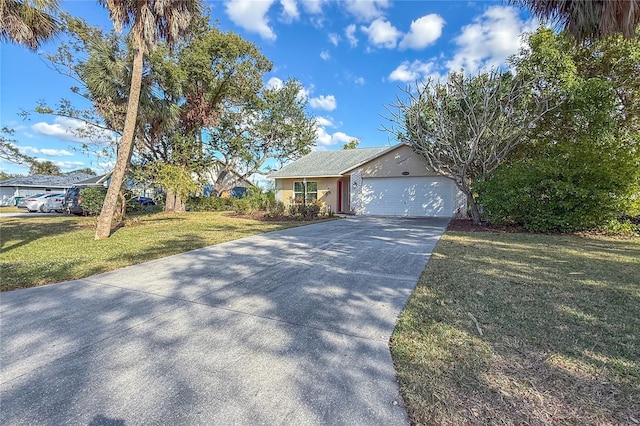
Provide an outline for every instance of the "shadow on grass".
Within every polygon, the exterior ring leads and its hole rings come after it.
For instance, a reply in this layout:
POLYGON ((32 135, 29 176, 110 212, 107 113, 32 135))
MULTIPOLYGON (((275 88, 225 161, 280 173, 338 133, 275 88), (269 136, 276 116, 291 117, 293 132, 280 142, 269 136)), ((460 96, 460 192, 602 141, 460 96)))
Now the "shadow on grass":
POLYGON ((523 234, 468 234, 450 233, 440 244, 399 322, 393 338, 392 351, 414 422, 429 424, 481 423, 489 419, 496 424, 630 424, 640 411, 640 338, 635 330, 640 329, 640 268, 637 242, 593 240, 572 237, 523 234), (473 317, 484 334, 479 336, 473 317))
POLYGON ((76 218, 72 217, 63 217, 59 216, 45 217, 41 216, 35 217, 21 216, 0 219, 0 223, 1 231, 0 235, 1 247, 0 253, 5 252, 19 248, 45 237, 53 237, 61 235, 73 230, 78 229, 78 222, 76 218))

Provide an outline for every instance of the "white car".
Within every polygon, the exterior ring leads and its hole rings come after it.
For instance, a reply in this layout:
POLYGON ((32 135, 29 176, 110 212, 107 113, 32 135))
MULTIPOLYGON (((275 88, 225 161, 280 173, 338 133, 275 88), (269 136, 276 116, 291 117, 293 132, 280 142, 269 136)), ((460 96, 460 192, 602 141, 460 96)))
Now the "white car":
POLYGON ((54 211, 58 213, 64 213, 64 208, 65 194, 61 193, 46 199, 45 208, 43 209, 47 212, 51 212, 54 211))
POLYGON ((44 194, 36 194, 36 196, 27 197, 20 202, 23 204, 29 212, 38 212, 36 211, 45 212, 58 211, 62 212, 63 210, 64 193, 48 193, 44 194))

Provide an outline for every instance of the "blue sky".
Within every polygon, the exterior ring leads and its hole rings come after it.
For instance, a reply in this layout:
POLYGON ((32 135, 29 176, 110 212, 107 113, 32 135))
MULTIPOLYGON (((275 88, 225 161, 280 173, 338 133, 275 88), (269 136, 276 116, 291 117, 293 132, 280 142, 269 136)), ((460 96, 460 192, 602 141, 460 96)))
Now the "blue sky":
MULTIPOLYGON (((309 0, 230 0, 207 2, 212 21, 217 20, 222 31, 231 30, 257 45, 274 64, 273 71, 265 76, 265 83, 275 84, 288 78, 297 78, 302 84, 309 103, 309 113, 318 118, 317 150, 340 149, 343 144, 355 138, 360 140, 360 148, 394 144, 387 133, 380 131, 387 113, 384 107, 393 103, 407 85, 426 78, 443 78, 449 71, 463 69, 470 74, 486 67, 503 65, 507 57, 519 49, 522 32, 535 30, 537 23, 524 12, 502 1, 467 1, 309 0)), ((21 109, 31 110, 41 98, 52 105, 64 97, 81 107, 80 99, 70 91, 73 81, 51 69, 40 55, 17 45, 3 44, 1 48, 0 83, 0 124, 14 129, 18 147, 27 154, 56 163, 65 171, 90 167, 100 174, 109 169, 112 159, 80 152, 82 141, 70 131, 79 125, 71 120, 33 113, 28 121, 17 115, 21 109)), ((111 29, 108 12, 93 0, 62 1, 61 9, 106 29, 111 29)), ((25 168, 0 161, 0 170, 12 173, 27 173, 25 168)), ((60 40, 54 40, 43 46, 39 54, 54 52, 60 40)))

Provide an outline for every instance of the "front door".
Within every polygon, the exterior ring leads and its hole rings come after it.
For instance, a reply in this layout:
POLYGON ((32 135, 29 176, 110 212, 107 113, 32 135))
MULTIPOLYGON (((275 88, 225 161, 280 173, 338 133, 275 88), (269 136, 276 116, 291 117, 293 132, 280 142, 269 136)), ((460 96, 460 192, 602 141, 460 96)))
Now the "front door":
POLYGON ((343 184, 342 180, 337 182, 338 187, 337 202, 338 203, 337 208, 337 212, 342 212, 343 196, 343 184))

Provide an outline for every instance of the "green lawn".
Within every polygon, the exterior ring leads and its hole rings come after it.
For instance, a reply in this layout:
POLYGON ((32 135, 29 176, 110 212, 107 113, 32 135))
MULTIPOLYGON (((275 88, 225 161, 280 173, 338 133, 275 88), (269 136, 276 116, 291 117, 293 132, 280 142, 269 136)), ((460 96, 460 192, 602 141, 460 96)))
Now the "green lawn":
POLYGON ((436 248, 428 265, 398 322, 392 338, 391 348, 403 394, 413 424, 428 425, 501 424, 510 425, 630 425, 640 423, 640 239, 627 240, 539 234, 478 232, 447 232, 436 248))
POLYGON ((95 218, 70 216, 23 217, 10 217, 0 218, 0 290, 4 291, 79 278, 170 255, 251 235, 300 225, 304 222, 268 222, 230 217, 225 213, 190 213, 178 215, 166 215, 162 213, 135 217, 127 221, 126 226, 119 229, 107 240, 94 241, 95 218))

